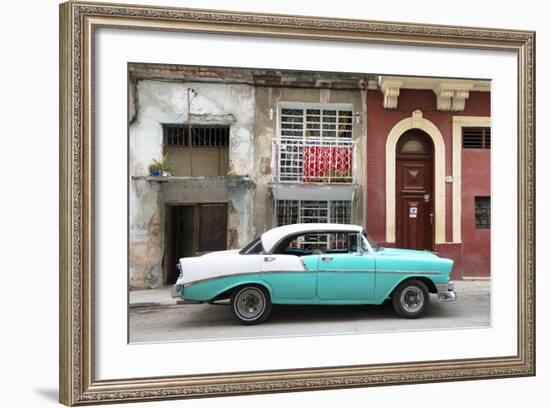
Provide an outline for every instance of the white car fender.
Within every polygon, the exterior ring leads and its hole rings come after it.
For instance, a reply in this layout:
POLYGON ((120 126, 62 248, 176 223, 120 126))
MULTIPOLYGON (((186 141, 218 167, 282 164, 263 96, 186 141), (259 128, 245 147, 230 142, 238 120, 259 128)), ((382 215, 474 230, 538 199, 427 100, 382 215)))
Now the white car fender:
POLYGON ((272 255, 256 254, 242 255, 237 252, 231 253, 222 250, 219 254, 213 253, 203 256, 197 257, 181 258, 179 262, 181 274, 176 283, 178 285, 187 285, 210 279, 244 274, 259 273, 288 272, 305 271, 305 266, 298 256, 290 255, 272 255))

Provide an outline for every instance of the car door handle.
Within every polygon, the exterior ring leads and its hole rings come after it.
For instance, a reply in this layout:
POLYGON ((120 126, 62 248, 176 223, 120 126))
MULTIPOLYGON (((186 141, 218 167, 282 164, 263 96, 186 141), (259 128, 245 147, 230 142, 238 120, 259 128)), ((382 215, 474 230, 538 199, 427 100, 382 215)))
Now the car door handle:
POLYGON ((264 261, 267 262, 271 262, 275 260, 277 258, 273 257, 264 257, 264 261))
POLYGON ((324 261, 332 261, 333 259, 332 257, 328 257, 325 256, 321 257, 321 260, 324 261))

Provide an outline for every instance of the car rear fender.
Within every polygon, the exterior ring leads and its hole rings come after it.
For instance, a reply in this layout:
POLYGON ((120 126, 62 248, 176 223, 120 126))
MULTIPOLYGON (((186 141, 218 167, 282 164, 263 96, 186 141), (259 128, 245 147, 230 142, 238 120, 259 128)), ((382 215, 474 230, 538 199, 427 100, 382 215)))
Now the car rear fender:
POLYGON ((271 286, 266 282, 258 278, 251 279, 243 279, 239 282, 236 282, 225 285, 223 289, 219 290, 217 294, 213 297, 212 301, 219 300, 229 298, 233 292, 236 288, 248 285, 252 285, 259 286, 266 289, 271 299, 273 298, 273 292, 271 286))

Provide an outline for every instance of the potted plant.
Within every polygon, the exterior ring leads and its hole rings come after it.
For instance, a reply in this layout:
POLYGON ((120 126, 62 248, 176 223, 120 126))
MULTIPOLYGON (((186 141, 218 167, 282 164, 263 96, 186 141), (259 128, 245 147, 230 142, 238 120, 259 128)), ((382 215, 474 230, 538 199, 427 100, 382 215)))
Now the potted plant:
POLYGON ((157 169, 157 176, 162 176, 164 177, 171 176, 171 162, 168 158, 166 153, 165 152, 160 160, 154 159, 153 160, 152 166, 157 169))
POLYGON ((348 183, 352 181, 352 178, 349 172, 339 170, 335 169, 330 169, 322 178, 323 183, 324 182, 341 183, 348 183))
POLYGON ((149 175, 154 177, 159 176, 159 169, 157 164, 155 160, 154 159, 153 163, 149 164, 148 168, 149 174, 149 175))

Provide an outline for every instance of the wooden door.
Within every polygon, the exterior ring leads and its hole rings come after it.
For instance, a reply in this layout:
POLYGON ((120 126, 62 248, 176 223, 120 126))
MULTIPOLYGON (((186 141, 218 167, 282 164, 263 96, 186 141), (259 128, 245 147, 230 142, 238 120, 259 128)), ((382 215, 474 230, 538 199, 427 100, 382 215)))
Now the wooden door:
POLYGON ((167 218, 167 251, 165 265, 165 283, 170 284, 175 283, 179 273, 176 266, 180 258, 200 255, 208 252, 227 249, 227 203, 216 203, 212 204, 168 205, 169 210, 167 218))
POLYGON ((199 219, 198 242, 196 254, 199 255, 209 252, 223 250, 227 249, 227 224, 228 220, 227 211, 227 204, 203 204, 199 206, 199 219))
POLYGON ((434 221, 435 217, 434 211, 433 182, 433 145, 429 136, 419 130, 415 129, 405 133, 401 138, 397 146, 396 179, 396 201, 397 247, 421 250, 433 250, 434 221))
POLYGON ((186 205, 184 206, 168 206, 169 212, 167 219, 168 224, 167 229, 168 234, 167 257, 168 261, 165 266, 166 269, 165 274, 167 284, 173 284, 177 279, 179 272, 176 267, 181 257, 195 256, 195 242, 194 237, 196 233, 195 222, 196 207, 192 205, 186 205))

